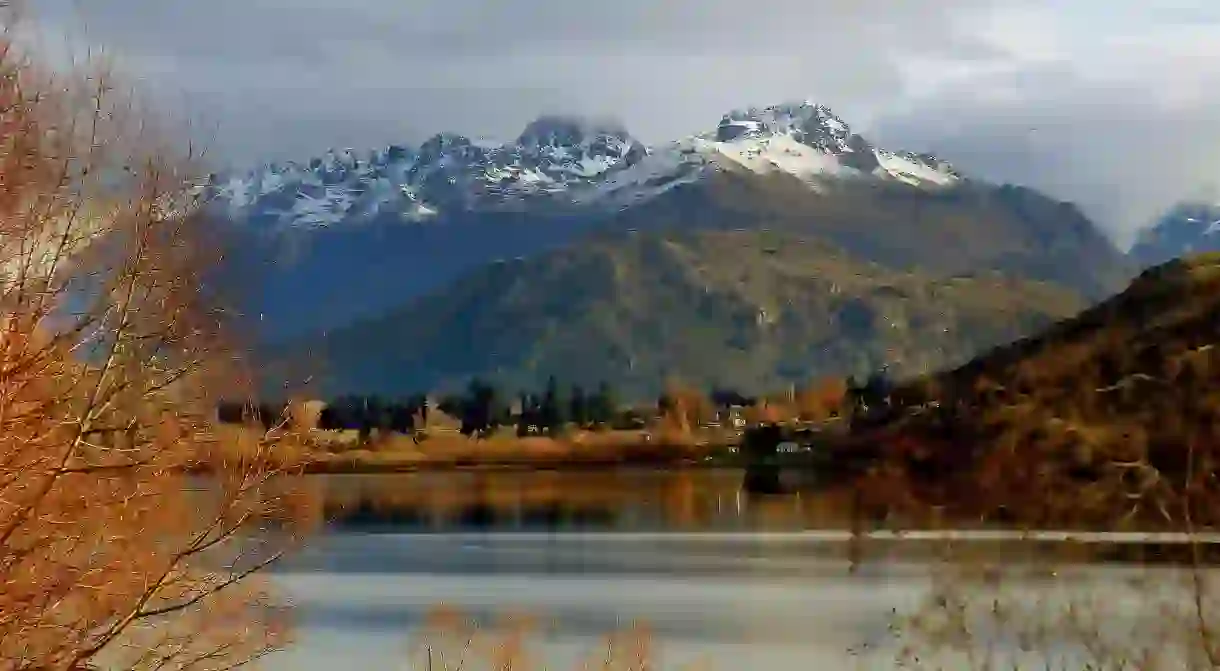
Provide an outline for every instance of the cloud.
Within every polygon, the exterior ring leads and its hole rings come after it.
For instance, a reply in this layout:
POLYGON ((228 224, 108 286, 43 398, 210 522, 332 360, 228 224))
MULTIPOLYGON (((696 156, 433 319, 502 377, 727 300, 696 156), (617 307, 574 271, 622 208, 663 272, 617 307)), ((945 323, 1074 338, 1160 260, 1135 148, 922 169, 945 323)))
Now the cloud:
POLYGON ((995 77, 974 79, 877 123, 876 136, 893 144, 948 157, 965 172, 1032 186, 1080 203, 1093 218, 1112 232, 1121 246, 1130 242, 1137 228, 1147 224, 1172 203, 1220 184, 1220 97, 1191 104, 1173 104, 1155 96, 1143 84, 1099 84, 1068 71, 1052 69, 1042 71, 1028 70, 995 77))
POLYGON ((964 70, 948 77, 876 119, 872 131, 879 140, 948 157, 967 172, 1033 186, 1081 204, 1123 247, 1131 242, 1136 231, 1181 198, 1214 196, 1220 186, 1220 45, 1213 39, 1220 27, 1220 9, 1171 12, 1152 8, 1120 10, 1107 16, 1085 15, 1063 23, 1035 23, 1032 12, 1003 22, 1005 34, 993 34, 993 44, 1008 43, 1014 57, 992 69, 964 70))
POLYGON ((616 115, 646 141, 660 141, 713 125, 723 112, 737 107, 811 97, 860 113, 904 86, 895 59, 906 52, 968 59, 989 57, 988 45, 953 30, 955 8, 978 5, 970 0, 912 3, 896 0, 858 0, 852 3, 770 0, 746 3, 717 0, 617 0, 613 2, 569 2, 562 0, 351 0, 342 3, 307 0, 211 0, 204 2, 149 0, 39 0, 38 17, 46 31, 87 29, 88 39, 109 45, 128 69, 164 95, 189 94, 192 106, 221 124, 219 142, 227 151, 244 157, 317 151, 333 144, 379 145, 398 138, 416 139, 444 129, 478 136, 509 139, 541 112, 616 115))
POLYGON ((540 113, 569 113, 618 118, 646 142, 657 142, 711 127, 728 109, 807 98, 828 104, 856 127, 891 145, 936 152, 988 178, 1031 184, 1081 203, 1122 240, 1167 203, 1220 174, 1211 157, 1220 147, 1218 100, 1220 6, 1210 2, 1178 3, 1027 0, 853 0, 754 0, 616 0, 609 2, 554 0, 208 0, 38 0, 37 25, 48 34, 88 32, 81 39, 110 45, 126 69, 144 79, 148 89, 215 126, 215 153, 236 162, 309 156, 331 146, 374 147, 451 130, 486 139, 509 139, 540 113))

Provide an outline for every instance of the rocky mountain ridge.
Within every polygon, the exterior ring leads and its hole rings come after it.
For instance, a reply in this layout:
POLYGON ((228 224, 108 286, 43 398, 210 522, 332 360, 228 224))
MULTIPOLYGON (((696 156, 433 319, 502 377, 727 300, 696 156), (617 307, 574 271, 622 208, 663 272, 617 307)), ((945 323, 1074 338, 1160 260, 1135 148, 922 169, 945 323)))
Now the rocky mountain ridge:
POLYGON ((417 147, 394 145, 359 156, 352 149, 334 150, 303 163, 270 164, 248 172, 213 175, 207 186, 208 197, 232 219, 260 221, 273 226, 311 228, 390 217, 404 222, 426 222, 457 211, 600 205, 616 208, 634 204, 718 170, 744 169, 756 173, 783 173, 797 177, 814 188, 832 178, 868 178, 934 188, 957 184, 963 177, 949 165, 933 156, 878 148, 863 138, 826 106, 803 102, 732 111, 724 115, 715 129, 649 149, 621 126, 556 115, 543 116, 530 123, 514 141, 497 146, 483 146, 458 133, 438 133, 417 147))

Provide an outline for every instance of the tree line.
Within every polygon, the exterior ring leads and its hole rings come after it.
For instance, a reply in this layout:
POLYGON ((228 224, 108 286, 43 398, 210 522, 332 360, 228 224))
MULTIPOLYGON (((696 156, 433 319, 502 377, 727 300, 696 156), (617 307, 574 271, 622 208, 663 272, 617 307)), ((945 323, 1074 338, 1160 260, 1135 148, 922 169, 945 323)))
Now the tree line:
POLYGON ((461 420, 461 432, 466 435, 485 436, 503 426, 515 426, 517 435, 523 437, 530 435, 555 435, 571 426, 597 430, 621 427, 626 416, 610 384, 603 381, 596 389, 588 390, 579 385, 563 388, 555 377, 551 375, 541 393, 521 391, 513 398, 500 392, 494 385, 480 380, 473 380, 465 394, 455 395, 442 399, 437 408, 461 420))
MULTIPOLYGON (((326 401, 316 420, 316 428, 327 430, 355 430, 366 440, 375 431, 413 435, 427 423, 430 410, 438 410, 458 420, 461 434, 483 438, 502 427, 514 426, 518 436, 552 435, 572 427, 595 430, 643 428, 647 412, 623 406, 612 386, 606 381, 589 390, 580 385, 563 386, 552 375, 541 392, 522 391, 516 394, 506 394, 494 384, 477 378, 471 381, 463 392, 448 394, 431 401, 424 393, 394 400, 375 395, 346 395, 326 401)), ((217 405, 218 420, 224 423, 260 425, 265 431, 288 422, 290 413, 288 402, 255 402, 226 400, 217 405)), ((752 406, 759 400, 731 390, 713 389, 707 398, 717 407, 752 406)), ((666 391, 655 400, 656 414, 668 413, 679 404, 678 392, 666 391)))
MULTIPOLYGON (((443 396, 432 402, 424 393, 398 399, 387 399, 377 395, 347 395, 326 401, 317 418, 315 427, 325 430, 356 430, 364 441, 371 437, 373 430, 413 435, 427 423, 430 410, 438 410, 459 420, 461 434, 484 438, 501 427, 516 425, 518 435, 551 435, 572 426, 596 429, 618 427, 628 421, 609 383, 602 383, 592 391, 576 385, 564 389, 552 375, 542 393, 524 391, 514 396, 504 393, 493 384, 479 379, 472 380, 464 391, 443 396)), ((217 410, 218 420, 224 423, 257 424, 268 430, 288 421, 290 412, 288 402, 248 402, 228 400, 220 402, 217 410)))
MULTIPOLYGON (((549 377, 542 392, 505 393, 493 383, 478 378, 471 380, 464 391, 445 395, 433 401, 423 393, 393 400, 376 395, 345 395, 325 402, 314 425, 321 430, 357 430, 362 440, 370 439, 375 429, 379 434, 389 432, 419 437, 419 432, 427 423, 430 410, 438 410, 458 420, 461 434, 483 439, 503 427, 515 426, 517 436, 555 435, 572 427, 591 430, 644 428, 650 408, 623 407, 609 382, 603 382, 591 390, 579 385, 562 386, 554 375, 549 377)), ((730 408, 754 408, 772 403, 763 397, 745 395, 735 390, 717 387, 705 393, 672 385, 657 397, 651 410, 655 417, 682 416, 688 425, 709 420, 720 411, 730 408)), ((266 431, 289 421, 289 403, 224 401, 218 406, 218 420, 225 423, 258 424, 266 431)), ((885 376, 877 373, 862 385, 849 378, 843 388, 848 406, 875 407, 892 386, 885 376)))
MULTIPOLYGON (((346 395, 325 402, 316 419, 315 428, 327 430, 356 430, 364 441, 371 437, 373 430, 411 435, 428 421, 429 404, 425 395, 416 395, 402 399, 386 399, 376 395, 346 395)), ((217 405, 217 418, 221 423, 258 425, 266 431, 290 422, 291 411, 289 402, 249 402, 226 400, 217 405)))

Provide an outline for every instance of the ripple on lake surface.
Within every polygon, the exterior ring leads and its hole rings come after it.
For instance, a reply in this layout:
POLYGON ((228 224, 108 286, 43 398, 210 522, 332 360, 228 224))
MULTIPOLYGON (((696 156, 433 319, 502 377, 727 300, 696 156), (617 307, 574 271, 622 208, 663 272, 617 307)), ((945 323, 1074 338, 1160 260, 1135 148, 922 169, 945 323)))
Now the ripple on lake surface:
MULTIPOLYGON (((646 535, 584 538, 560 535, 462 534, 338 534, 320 539, 308 552, 282 567, 276 578, 300 609, 303 629, 299 648, 268 660, 269 669, 321 669, 323 660, 348 659, 347 663, 379 668, 402 656, 409 638, 432 607, 442 602, 489 622, 498 614, 525 611, 543 619, 540 642, 556 668, 568 668, 560 663, 598 646, 602 635, 637 619, 648 623, 667 659, 675 664, 709 655, 719 668, 809 669, 814 668, 891 668, 901 644, 888 633, 895 612, 910 612, 931 592, 933 575, 926 562, 888 560, 868 563, 852 574, 847 561, 801 555, 807 548, 780 535, 657 542, 646 535)), ((1109 610, 1107 626, 1116 631, 1152 631, 1165 614, 1132 587, 1140 576, 1167 584, 1180 572, 1164 568, 1079 566, 1062 568, 1057 579, 1025 576, 1013 577, 1009 592, 1026 601, 1065 599, 1070 587, 1083 595, 1104 592, 1109 610)))
MULTIPOLYGON (((333 524, 274 571, 274 578, 298 605, 302 624, 298 647, 267 659, 268 669, 402 668, 406 645, 432 607, 444 602, 488 622, 501 613, 527 612, 542 618, 541 641, 551 669, 572 668, 569 662, 600 646, 601 636, 634 620, 646 621, 657 638, 665 670, 706 657, 715 669, 891 669, 902 643, 889 632, 895 613, 909 612, 932 593, 937 556, 945 540, 921 532, 897 534, 881 528, 864 544, 846 543, 848 526, 841 499, 810 497, 745 498, 740 491, 740 472, 721 470, 678 472, 625 470, 590 473, 427 473, 387 476, 324 476, 333 524)), ((987 548, 970 559, 999 568, 961 580, 971 597, 984 604, 996 574, 1015 601, 1062 606, 1063 600, 1105 596, 1107 634, 1126 642, 1154 636, 1166 616, 1146 585, 1172 585, 1183 573, 1171 568, 1055 564, 1052 575, 1043 564, 1059 558, 1044 549, 1062 546, 1069 534, 1089 543, 1174 540, 1133 534, 1104 536, 1043 532, 1043 544, 1011 543, 1012 532, 989 530, 958 534, 958 548, 987 548)), ((981 622, 976 630, 999 641, 1005 655, 1018 653, 1013 633, 981 622)), ((1070 641, 1062 639, 1028 655, 1034 669, 1041 653, 1070 654, 1070 641)), ((965 668, 959 655, 947 654, 944 668, 965 668)))

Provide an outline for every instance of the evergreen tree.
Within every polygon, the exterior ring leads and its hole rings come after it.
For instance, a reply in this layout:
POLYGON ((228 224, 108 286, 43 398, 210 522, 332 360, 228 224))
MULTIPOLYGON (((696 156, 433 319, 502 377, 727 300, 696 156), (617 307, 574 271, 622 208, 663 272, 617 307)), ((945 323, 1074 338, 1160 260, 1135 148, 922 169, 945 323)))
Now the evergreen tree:
POLYGON ((367 413, 368 417, 367 421, 370 427, 377 430, 382 431, 388 430, 391 422, 389 415, 391 408, 391 404, 380 396, 372 395, 367 399, 367 413))
POLYGON ((415 429, 415 416, 416 408, 413 397, 397 401, 390 405, 387 412, 388 418, 388 430, 404 435, 411 434, 415 429))
POLYGON ((428 404, 428 399, 426 394, 415 394, 409 399, 409 404, 412 415, 418 415, 418 420, 421 427, 426 426, 427 422, 429 409, 428 404))
POLYGON ((372 430, 375 426, 375 412, 378 404, 376 399, 365 396, 360 398, 356 406, 356 412, 359 435, 359 439, 361 443, 366 443, 371 440, 372 430))
POLYGON ((483 438, 504 422, 506 413, 502 406, 496 389, 493 385, 478 379, 473 379, 468 388, 462 416, 463 432, 467 435, 476 434, 483 438))
POLYGON ((538 405, 536 400, 533 395, 523 391, 519 394, 520 411, 517 424, 517 437, 524 437, 530 434, 530 427, 538 424, 538 405))
POLYGON ((476 377, 470 381, 464 394, 457 395, 449 401, 449 405, 453 406, 461 422, 460 431, 463 435, 470 436, 481 432, 483 428, 482 417, 482 409, 479 405, 479 391, 482 385, 476 377))
POLYGON ((547 386, 540 406, 540 423, 548 432, 553 434, 559 432, 566 423, 566 408, 556 379, 553 375, 548 378, 547 386))
POLYGON ((441 398, 437 406, 440 411, 446 414, 459 419, 465 416, 466 412, 465 408, 468 400, 461 395, 455 394, 451 394, 441 398))
POLYGON ((589 403, 589 399, 581 386, 575 385, 572 389, 569 401, 569 415, 568 419, 578 427, 584 427, 590 422, 589 403))
POLYGON ((609 384, 603 380, 599 385, 597 390, 588 403, 588 409, 590 420, 596 426, 603 427, 613 424, 617 410, 617 401, 609 384))

